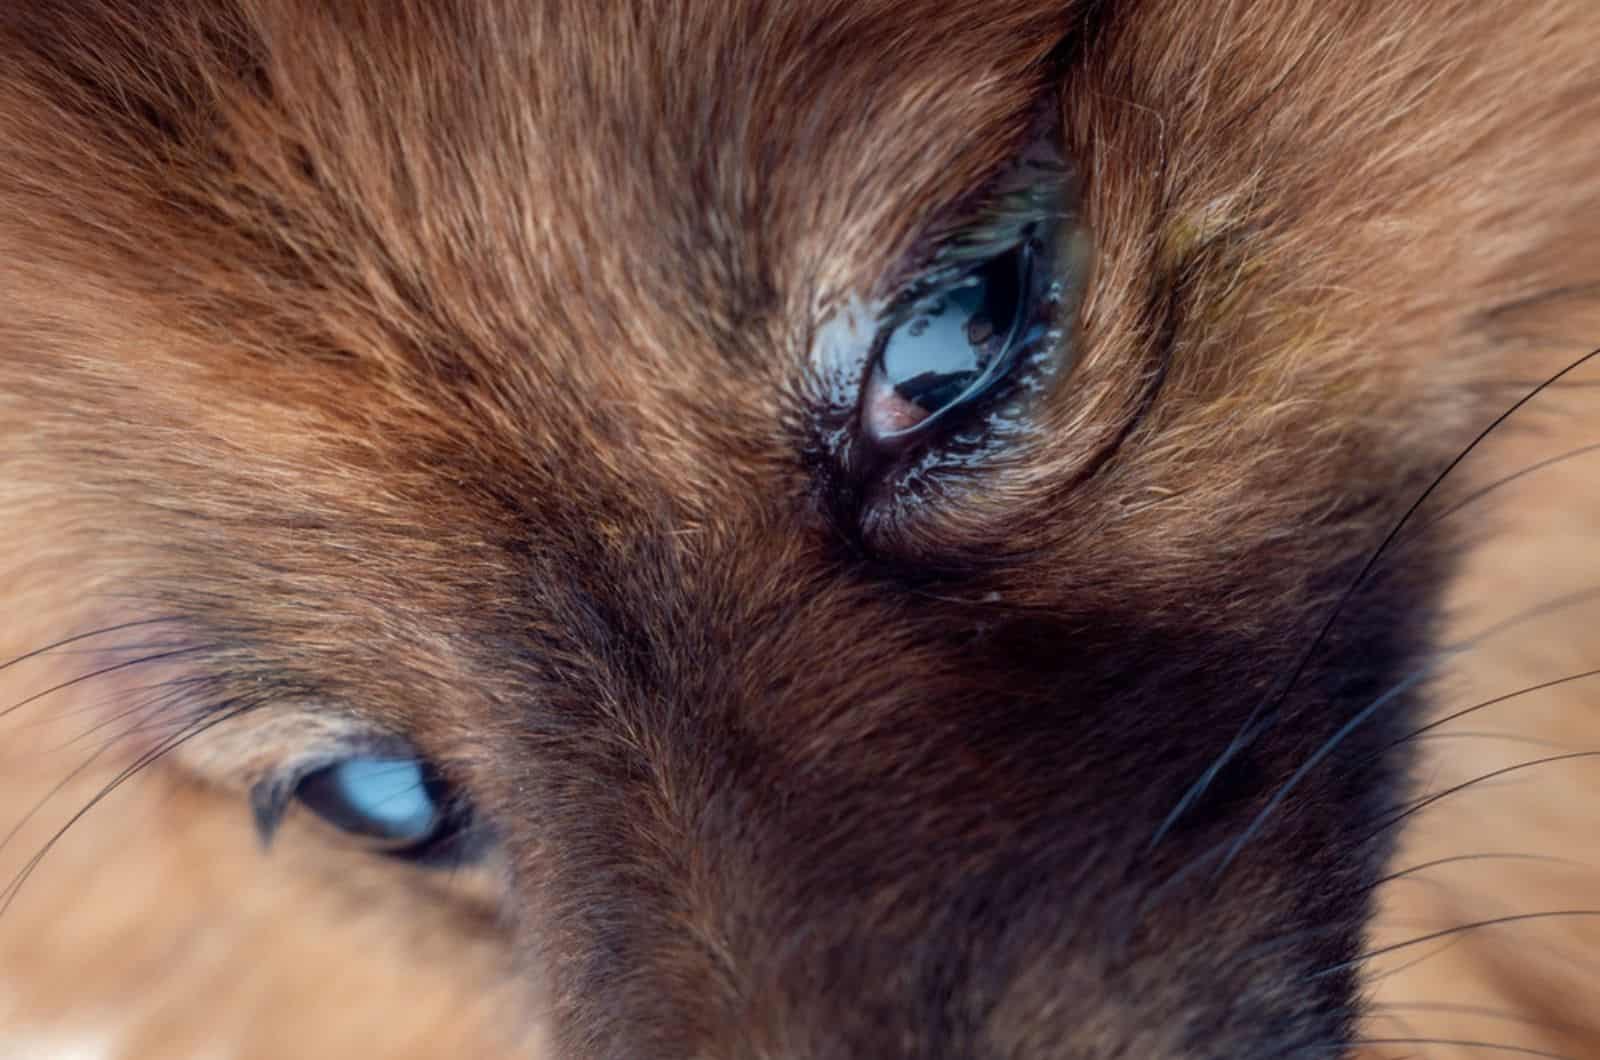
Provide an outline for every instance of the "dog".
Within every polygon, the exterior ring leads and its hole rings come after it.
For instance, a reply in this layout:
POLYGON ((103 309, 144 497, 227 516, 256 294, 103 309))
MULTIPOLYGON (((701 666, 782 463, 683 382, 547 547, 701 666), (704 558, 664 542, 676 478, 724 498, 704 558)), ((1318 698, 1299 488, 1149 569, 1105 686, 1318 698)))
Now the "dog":
POLYGON ((1588 0, 1319 4, 1308 0, 604 3, 61 0, 0 11, 0 495, 7 837, 0 931, 0 1041, 9 1057, 546 1056, 575 1060, 862 1060, 1600 1055, 1586 1010, 1596 949, 1588 790, 1596 781, 1594 596, 1592 350, 1600 341, 1600 8, 1588 0))

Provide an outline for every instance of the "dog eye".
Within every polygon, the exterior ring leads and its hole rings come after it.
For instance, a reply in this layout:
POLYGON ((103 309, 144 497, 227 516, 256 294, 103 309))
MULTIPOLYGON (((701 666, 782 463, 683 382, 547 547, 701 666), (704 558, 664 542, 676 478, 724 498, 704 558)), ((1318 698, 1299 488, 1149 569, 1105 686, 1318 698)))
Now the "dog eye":
POLYGON ((325 820, 346 832, 383 843, 410 846, 424 842, 435 833, 443 816, 439 800, 421 763, 414 759, 369 757, 347 759, 314 771, 300 780, 294 797, 325 820))
POLYGON ((936 426, 990 396, 1009 377, 1030 345, 1030 331, 1037 331, 1030 302, 1036 298, 1036 259, 1041 249, 1031 237, 975 266, 938 278, 907 299, 885 322, 874 343, 875 353, 862 398, 861 423, 870 440, 880 447, 896 447, 929 434, 936 426))
POLYGON ((293 798, 330 824, 359 839, 376 852, 424 864, 442 862, 463 863, 482 853, 484 830, 471 827, 471 814, 435 771, 417 759, 408 757, 363 756, 344 759, 305 774, 294 787, 293 798))
POLYGON ((1062 158, 1058 134, 1047 119, 1032 142, 977 194, 936 216, 924 234, 922 266, 886 295, 843 297, 812 336, 823 424, 818 447, 832 455, 856 486, 890 480, 914 467, 933 468, 944 454, 970 454, 1026 428, 1029 397, 1040 394, 1070 366, 1072 324, 1087 265, 1087 239, 1077 218, 1075 174, 1062 158))
POLYGON ((468 800, 425 761, 398 748, 391 752, 359 754, 316 762, 311 769, 290 769, 280 775, 264 777, 250 792, 257 828, 264 843, 271 842, 291 803, 297 803, 374 852, 424 865, 459 865, 476 860, 487 853, 494 841, 493 831, 477 820, 468 800))
POLYGON ((1092 245, 1080 212, 1078 175, 1066 159, 1057 106, 1043 105, 1017 153, 967 194, 931 211, 911 242, 887 270, 844 290, 819 289, 804 392, 808 407, 798 440, 806 463, 817 470, 820 499, 838 527, 872 547, 884 545, 944 497, 1005 462, 1007 453, 1039 438, 1040 418, 1069 393, 1063 384, 1076 368, 1078 306, 1090 277, 1092 245))

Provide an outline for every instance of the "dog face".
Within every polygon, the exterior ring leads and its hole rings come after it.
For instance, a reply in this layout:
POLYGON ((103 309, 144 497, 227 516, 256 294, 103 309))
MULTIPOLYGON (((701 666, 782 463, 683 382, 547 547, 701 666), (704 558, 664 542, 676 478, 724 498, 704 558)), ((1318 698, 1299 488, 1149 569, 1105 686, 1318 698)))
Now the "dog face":
POLYGON ((1363 923, 1405 792, 1410 707, 1427 676, 1451 542, 1447 521, 1389 534, 1476 428, 1517 396, 1502 320, 1532 311, 1559 337, 1570 305, 1541 300, 1595 276, 1594 185, 1598 18, 1584 2, 1538 4, 1542 31, 1504 45, 1492 5, 1413 4, 1404 12, 1296 2, 904 4, 400 4, 374 9, 266 1, 126 12, 95 2, 0 14, 0 248, 9 509, 110 589, 106 623, 160 630, 164 694, 137 708, 140 739, 251 797, 268 834, 295 799, 405 854, 498 852, 516 949, 545 987, 562 1057, 1255 1057, 1340 1054, 1351 1036, 1363 923), (374 819, 355 774, 365 762, 401 770, 424 825, 374 819))

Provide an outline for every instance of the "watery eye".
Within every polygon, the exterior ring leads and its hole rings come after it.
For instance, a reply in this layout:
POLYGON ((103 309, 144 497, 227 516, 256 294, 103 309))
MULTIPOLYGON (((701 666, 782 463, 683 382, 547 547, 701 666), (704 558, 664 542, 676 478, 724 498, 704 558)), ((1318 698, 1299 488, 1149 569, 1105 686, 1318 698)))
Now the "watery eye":
POLYGON ((1043 417, 1070 394, 1064 384, 1073 369, 1078 301, 1089 277, 1089 238, 1079 216, 1076 173, 1063 157, 1058 108, 1047 100, 1018 153, 966 195, 930 213, 906 251, 892 258, 892 268, 849 289, 819 292, 818 320, 810 336, 812 372, 806 381, 814 412, 805 455, 816 467, 833 518, 881 543, 891 527, 907 527, 936 500, 951 496, 1036 440, 1043 417))
POLYGON ((923 435, 949 416, 985 398, 1009 376, 1022 354, 1038 340, 1029 302, 1036 301, 1035 260, 1040 248, 1030 239, 972 267, 935 280, 891 314, 875 340, 876 352, 863 395, 861 413, 863 428, 875 444, 891 446, 923 435))
POLYGON ((347 832, 368 839, 381 848, 395 853, 420 848, 436 840, 448 824, 441 783, 417 759, 398 757, 351 757, 305 775, 293 790, 296 799, 330 823, 347 832))

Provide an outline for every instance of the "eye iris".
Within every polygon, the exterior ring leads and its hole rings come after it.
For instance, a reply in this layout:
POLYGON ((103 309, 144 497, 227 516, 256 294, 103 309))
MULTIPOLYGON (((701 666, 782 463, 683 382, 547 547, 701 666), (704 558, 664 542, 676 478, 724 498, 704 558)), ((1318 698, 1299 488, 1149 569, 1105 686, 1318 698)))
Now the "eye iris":
POLYGON ((348 759, 308 774, 295 790, 300 801, 334 825, 346 831, 388 843, 403 844, 418 843, 430 837, 439 826, 442 814, 428 777, 418 760, 405 758, 362 757, 348 759))
POLYGON ((906 306, 880 335, 880 348, 868 387, 864 418, 868 430, 876 441, 889 442, 922 432, 945 413, 979 399, 1005 376, 1014 363, 1026 321, 1025 300, 1032 281, 1032 249, 1025 243, 932 290, 906 306))

